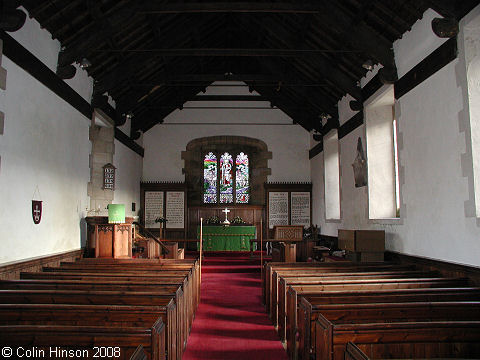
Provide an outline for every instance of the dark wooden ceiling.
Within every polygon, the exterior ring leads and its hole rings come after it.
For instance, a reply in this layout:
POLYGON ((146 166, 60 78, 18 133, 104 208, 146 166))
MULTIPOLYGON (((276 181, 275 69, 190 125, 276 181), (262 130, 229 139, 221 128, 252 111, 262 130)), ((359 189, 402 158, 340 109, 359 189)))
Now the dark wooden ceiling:
POLYGON ((187 101, 195 99, 196 95, 216 80, 241 80, 273 105, 279 108, 307 130, 321 130, 321 115, 330 115, 332 122, 338 119, 337 103, 347 92, 361 102, 361 92, 357 82, 368 71, 362 66, 367 60, 384 65, 380 78, 385 82, 394 82, 397 77, 392 45, 421 17, 427 8, 432 8, 445 17, 458 20, 477 4, 478 0, 383 0, 255 1, 234 2, 106 0, 25 0, 18 2, 63 45, 59 56, 57 73, 64 78, 73 77, 72 64, 86 58, 91 64, 86 70, 94 79, 94 94, 92 104, 101 106, 106 92, 115 100, 118 117, 132 114, 132 139, 137 131, 145 132, 187 101))

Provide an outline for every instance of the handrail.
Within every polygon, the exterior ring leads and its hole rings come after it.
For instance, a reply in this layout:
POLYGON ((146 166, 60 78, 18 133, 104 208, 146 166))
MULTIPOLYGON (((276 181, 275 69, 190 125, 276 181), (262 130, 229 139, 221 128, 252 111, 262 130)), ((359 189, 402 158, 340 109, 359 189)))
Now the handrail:
POLYGON ((168 248, 147 229, 139 223, 137 222, 133 222, 134 225, 138 225, 143 232, 161 246, 166 255, 167 254, 171 251, 168 248))

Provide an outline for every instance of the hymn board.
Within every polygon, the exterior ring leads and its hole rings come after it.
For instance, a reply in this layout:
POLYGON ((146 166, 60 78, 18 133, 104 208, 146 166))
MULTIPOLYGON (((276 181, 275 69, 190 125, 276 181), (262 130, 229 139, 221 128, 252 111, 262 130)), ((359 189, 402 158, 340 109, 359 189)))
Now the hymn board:
POLYGON ((266 215, 269 231, 276 225, 299 225, 309 228, 311 225, 311 201, 312 183, 265 183, 266 203, 266 215))
POLYGON ((160 224, 157 219, 166 219, 165 228, 169 238, 185 239, 186 227, 187 192, 185 183, 157 182, 141 182, 141 222, 146 228, 155 233, 159 232, 160 224))

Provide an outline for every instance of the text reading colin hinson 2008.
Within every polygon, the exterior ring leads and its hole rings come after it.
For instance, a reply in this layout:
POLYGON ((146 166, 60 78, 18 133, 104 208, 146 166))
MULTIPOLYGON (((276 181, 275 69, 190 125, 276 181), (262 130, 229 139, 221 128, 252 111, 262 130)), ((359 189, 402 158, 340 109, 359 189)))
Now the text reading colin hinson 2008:
POLYGON ((34 358, 39 359, 43 358, 47 359, 64 358, 72 358, 76 359, 89 358, 109 359, 118 358, 121 356, 121 351, 120 347, 107 346, 97 347, 95 346, 90 349, 81 349, 63 348, 58 346, 54 346, 46 348, 32 347, 24 347, 21 346, 17 347, 3 347, 0 352, 4 358, 34 358))

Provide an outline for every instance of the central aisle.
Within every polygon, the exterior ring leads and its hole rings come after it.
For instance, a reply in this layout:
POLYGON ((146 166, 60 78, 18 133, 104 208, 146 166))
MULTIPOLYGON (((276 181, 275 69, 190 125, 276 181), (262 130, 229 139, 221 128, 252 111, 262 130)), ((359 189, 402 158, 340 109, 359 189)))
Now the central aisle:
POLYGON ((257 260, 255 265, 246 255, 218 257, 210 257, 208 253, 202 265, 201 299, 187 344, 183 359, 187 360, 206 359, 231 359, 262 360, 273 359, 278 360, 287 359, 286 353, 261 303, 261 291, 260 268, 257 260))

